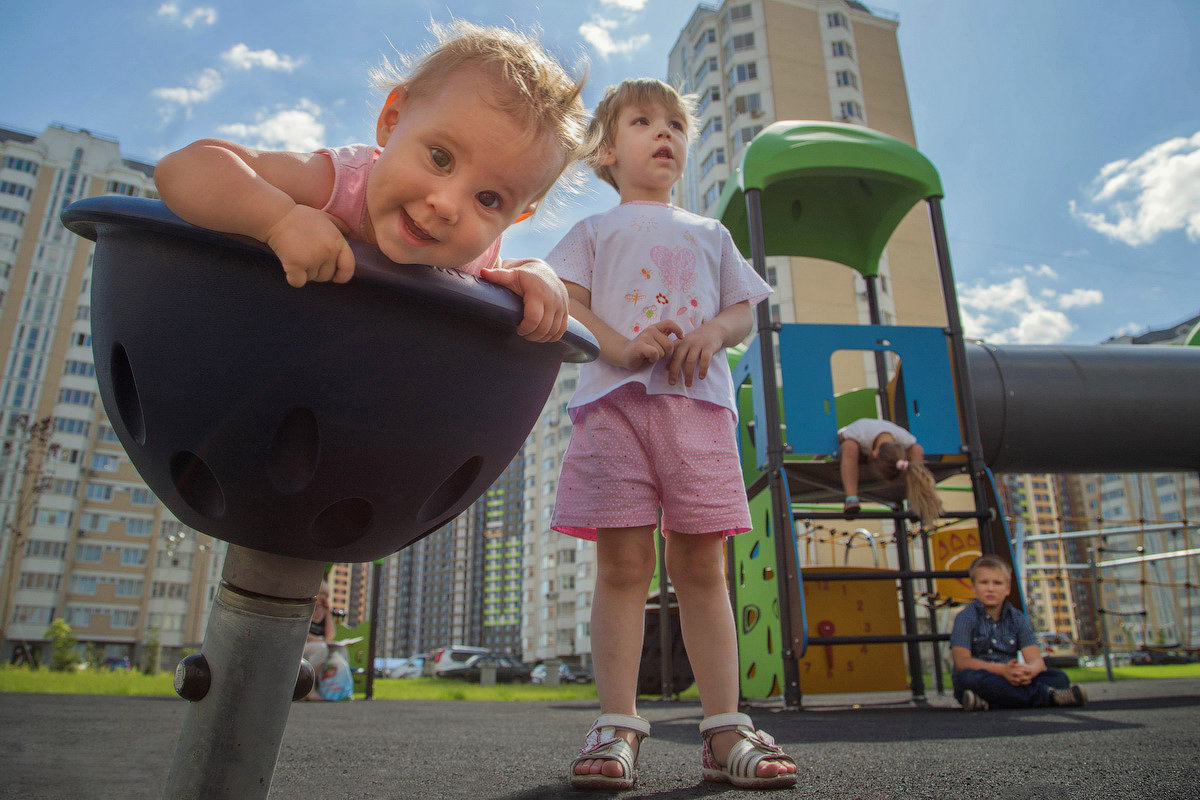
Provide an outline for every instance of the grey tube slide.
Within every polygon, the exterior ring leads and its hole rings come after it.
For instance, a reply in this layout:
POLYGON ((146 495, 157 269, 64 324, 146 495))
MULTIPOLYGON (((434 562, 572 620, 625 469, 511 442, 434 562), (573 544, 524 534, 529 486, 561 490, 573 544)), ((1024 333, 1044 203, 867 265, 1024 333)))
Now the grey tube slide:
POLYGON ((1080 346, 999 345, 968 343, 966 353, 986 464, 997 473, 1191 471, 1200 469, 1200 347, 1135 345, 1080 346))

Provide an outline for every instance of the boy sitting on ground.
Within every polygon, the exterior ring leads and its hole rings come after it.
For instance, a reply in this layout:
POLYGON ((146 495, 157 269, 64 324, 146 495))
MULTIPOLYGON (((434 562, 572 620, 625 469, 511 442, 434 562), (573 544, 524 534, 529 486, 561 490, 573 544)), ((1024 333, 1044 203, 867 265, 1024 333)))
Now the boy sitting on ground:
POLYGON ((1021 708, 1055 706, 1081 706, 1088 700, 1082 688, 1072 684, 1064 672, 1046 666, 1031 626, 1026 616, 1007 601, 1011 586, 1012 570, 1009 564, 996 556, 986 555, 974 560, 969 569, 976 598, 956 616, 950 638, 954 672, 952 677, 955 696, 967 711, 986 710, 990 708, 1021 708), (1018 652, 1024 663, 1017 661, 1018 652))

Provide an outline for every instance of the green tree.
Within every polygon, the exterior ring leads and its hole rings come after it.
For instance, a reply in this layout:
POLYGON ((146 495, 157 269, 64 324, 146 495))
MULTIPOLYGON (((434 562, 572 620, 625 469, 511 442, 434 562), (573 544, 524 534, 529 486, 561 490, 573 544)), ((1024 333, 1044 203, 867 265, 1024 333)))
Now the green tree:
POLYGON ((144 646, 144 653, 142 671, 148 675, 156 675, 161 669, 161 642, 158 627, 152 627, 147 628, 144 646))
POLYGON ((104 649, 98 642, 91 642, 86 644, 85 653, 85 659, 87 664, 90 669, 98 671, 102 668, 104 649))
POLYGON ((63 618, 56 618, 44 635, 50 640, 52 649, 51 662, 50 668, 54 671, 68 671, 76 667, 79 660, 76 648, 77 640, 73 635, 70 627, 63 618))

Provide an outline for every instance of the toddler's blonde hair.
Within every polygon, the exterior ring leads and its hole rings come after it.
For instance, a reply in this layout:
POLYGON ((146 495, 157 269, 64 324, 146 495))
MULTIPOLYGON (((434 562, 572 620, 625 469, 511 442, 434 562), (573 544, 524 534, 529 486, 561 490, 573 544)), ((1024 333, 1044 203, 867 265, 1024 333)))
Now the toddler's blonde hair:
POLYGON ((687 140, 690 144, 695 134, 696 122, 695 112, 696 100, 695 95, 681 95, 675 88, 664 82, 653 78, 628 79, 607 89, 596 109, 587 130, 587 136, 584 148, 584 159, 599 178, 620 191, 607 165, 599 163, 603 156, 603 149, 614 145, 617 121, 623 109, 631 105, 660 105, 682 117, 687 140))
MULTIPOLYGON (((460 19, 447 23, 430 23, 430 30, 436 40, 417 53, 398 56, 398 62, 386 58, 370 73, 374 87, 386 94, 402 86, 413 97, 429 96, 441 90, 441 84, 458 69, 475 65, 489 75, 496 93, 496 107, 513 118, 536 138, 546 136, 559 147, 563 160, 562 168, 555 176, 556 182, 581 157, 588 116, 581 97, 586 75, 572 77, 542 46, 534 34, 505 28, 479 26, 460 19)), ((553 184, 553 180, 538 199, 543 198, 553 184)), ((575 177, 567 182, 576 185, 579 178, 575 177)))

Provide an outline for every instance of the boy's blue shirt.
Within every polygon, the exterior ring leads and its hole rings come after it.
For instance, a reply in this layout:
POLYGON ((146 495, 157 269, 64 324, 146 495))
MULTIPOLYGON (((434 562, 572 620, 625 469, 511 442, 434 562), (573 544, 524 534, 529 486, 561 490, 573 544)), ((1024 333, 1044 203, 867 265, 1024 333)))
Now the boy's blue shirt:
POLYGON ((1038 643, 1026 616, 1005 600, 998 619, 992 619, 977 598, 956 615, 951 632, 950 643, 952 647, 962 647, 968 649, 973 657, 989 662, 1006 663, 1014 660, 1024 647, 1038 643))

